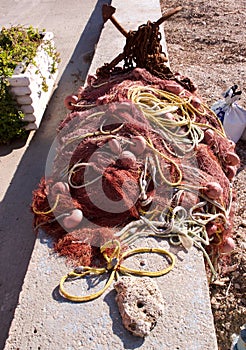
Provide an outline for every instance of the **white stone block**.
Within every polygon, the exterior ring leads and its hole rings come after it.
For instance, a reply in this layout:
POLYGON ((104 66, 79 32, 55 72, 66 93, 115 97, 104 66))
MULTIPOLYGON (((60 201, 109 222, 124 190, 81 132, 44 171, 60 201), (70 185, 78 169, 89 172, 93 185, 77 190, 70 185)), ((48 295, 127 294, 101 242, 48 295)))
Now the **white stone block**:
MULTIPOLYGON (((19 65, 16 69, 13 76, 9 78, 10 86, 10 90, 20 107, 20 108, 25 115, 26 121, 32 122, 26 126, 26 130, 34 130, 38 128, 47 105, 53 91, 54 84, 58 74, 58 69, 55 73, 51 73, 53 63, 53 59, 44 48, 44 44, 41 44, 37 51, 37 55, 34 59, 35 64, 29 64, 25 71, 22 74, 21 70, 24 65, 19 65), (42 88, 43 76, 48 87, 48 91, 44 92, 42 88)), ((46 32, 42 41, 51 40, 51 44, 54 44, 52 39, 54 35, 50 32, 46 32)))
POLYGON ((32 104, 33 103, 33 99, 32 95, 25 95, 23 96, 17 96, 16 99, 17 103, 21 106, 21 105, 25 105, 32 104))
POLYGON ((15 87, 11 87, 10 91, 13 95, 17 96, 30 95, 32 91, 31 90, 29 86, 13 86, 15 87))
POLYGON ((30 79, 26 76, 20 77, 22 76, 15 77, 17 76, 8 78, 9 81, 11 86, 15 87, 15 86, 19 87, 20 86, 26 86, 30 85, 30 79))
POLYGON ((25 105, 22 105, 21 108, 22 112, 26 115, 27 114, 32 114, 34 113, 34 109, 33 105, 29 104, 25 105))
POLYGON ((26 113, 24 119, 23 117, 23 121, 31 123, 34 123, 36 121, 36 117, 31 113, 26 113))
POLYGON ((26 128, 24 129, 28 131, 31 130, 37 130, 38 129, 38 125, 37 127, 36 123, 31 123, 27 124, 24 128, 26 128))

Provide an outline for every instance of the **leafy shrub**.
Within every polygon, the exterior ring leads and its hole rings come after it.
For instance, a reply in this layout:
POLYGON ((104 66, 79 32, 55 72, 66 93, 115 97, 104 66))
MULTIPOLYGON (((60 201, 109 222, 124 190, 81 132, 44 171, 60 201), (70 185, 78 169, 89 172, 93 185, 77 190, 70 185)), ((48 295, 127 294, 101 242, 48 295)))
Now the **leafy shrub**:
MULTIPOLYGON (((38 48, 42 41, 43 35, 38 29, 31 26, 26 28, 20 25, 8 28, 2 27, 0 34, 0 143, 4 144, 9 142, 16 137, 24 137, 27 133, 24 128, 25 122, 23 121, 24 115, 20 110, 8 90, 9 83, 7 78, 12 76, 17 65, 25 61, 25 66, 32 62, 35 66, 34 58, 38 48)), ((51 57, 53 57, 54 66, 52 68, 52 74, 56 68, 55 64, 59 62, 59 55, 50 43, 48 42, 45 49, 51 57)), ((47 92, 47 85, 45 79, 43 77, 42 89, 47 92)), ((37 67, 37 74, 40 73, 37 67)))

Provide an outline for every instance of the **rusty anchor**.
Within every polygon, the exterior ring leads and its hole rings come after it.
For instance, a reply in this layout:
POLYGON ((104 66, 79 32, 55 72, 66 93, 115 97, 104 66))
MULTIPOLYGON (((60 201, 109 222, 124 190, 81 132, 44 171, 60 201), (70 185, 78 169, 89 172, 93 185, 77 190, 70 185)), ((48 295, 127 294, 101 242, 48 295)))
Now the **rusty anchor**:
MULTIPOLYGON (((110 5, 103 4, 102 9, 102 15, 105 24, 109 19, 113 24, 127 40, 129 39, 133 32, 133 31, 127 32, 118 21, 114 16, 115 11, 116 13, 116 8, 110 5)), ((106 64, 97 70, 97 75, 107 76, 122 60, 126 59, 126 46, 123 52, 117 55, 111 62, 106 64)), ((183 8, 180 6, 169 10, 160 18, 155 22, 154 21, 152 28, 154 32, 158 31, 159 26, 166 20, 181 10, 183 8)), ((158 47, 160 48, 156 48, 156 53, 158 54, 159 58, 163 63, 168 61, 164 53, 161 52, 161 46, 158 47)), ((149 54, 149 57, 153 57, 153 55, 149 54)), ((148 23, 152 23, 149 20, 148 23)))
POLYGON ((113 6, 105 4, 103 4, 102 9, 102 14, 104 22, 105 23, 108 21, 106 20, 110 20, 121 33, 126 37, 128 36, 128 32, 123 28, 113 15, 114 14, 116 10, 113 6))

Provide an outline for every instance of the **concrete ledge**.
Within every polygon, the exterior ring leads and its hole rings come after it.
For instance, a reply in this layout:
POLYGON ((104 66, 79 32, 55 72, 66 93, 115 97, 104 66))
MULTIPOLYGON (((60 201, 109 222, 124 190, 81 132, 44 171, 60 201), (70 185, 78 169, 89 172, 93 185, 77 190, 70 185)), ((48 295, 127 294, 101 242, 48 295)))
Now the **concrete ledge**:
MULTIPOLYGON (((187 253, 168 246, 166 242, 161 242, 160 245, 174 252, 178 258, 174 269, 166 275, 156 279, 165 300, 165 314, 149 337, 143 339, 132 336, 123 326, 115 300, 115 292, 112 288, 101 297, 89 303, 77 304, 66 301, 57 294, 57 287, 61 277, 68 272, 69 268, 62 259, 55 256, 50 248, 51 242, 41 231, 36 242, 20 296, 19 302, 6 344, 5 350, 24 349, 85 350, 130 349, 153 350, 166 349, 195 350, 217 350, 217 345, 202 254, 193 248, 187 253)), ((148 19, 155 20, 161 16, 159 2, 155 0, 134 0, 127 6, 122 1, 116 0, 111 3, 117 8, 116 17, 127 30, 137 28, 138 24, 145 23, 148 19)), ((111 23, 107 23, 103 30, 90 71, 92 73, 105 62, 109 62, 123 48, 124 39, 111 23)), ((157 246, 155 240, 150 239, 143 241, 141 245, 157 246)))
MULTIPOLYGON (((51 241, 41 232, 36 243, 14 319, 6 345, 5 350, 23 349, 82 350, 133 349, 137 348, 143 350, 175 349, 186 350, 213 350, 217 349, 213 326, 207 285, 205 277, 202 255, 194 248, 188 253, 174 251, 177 255, 177 261, 174 269, 166 275, 156 279, 165 301, 165 313, 149 337, 143 339, 133 336, 123 327, 118 309, 115 300, 116 293, 112 288, 101 297, 91 302, 79 304, 65 301, 58 294, 57 288, 60 278, 67 273, 69 269, 61 258, 57 258, 50 249, 51 241)), ((156 242, 149 240, 148 245, 156 246, 156 242)), ((140 244, 146 246, 146 241, 140 244)), ((81 293, 78 288, 77 293, 81 293)), ((164 242, 160 245, 165 246, 164 242)))

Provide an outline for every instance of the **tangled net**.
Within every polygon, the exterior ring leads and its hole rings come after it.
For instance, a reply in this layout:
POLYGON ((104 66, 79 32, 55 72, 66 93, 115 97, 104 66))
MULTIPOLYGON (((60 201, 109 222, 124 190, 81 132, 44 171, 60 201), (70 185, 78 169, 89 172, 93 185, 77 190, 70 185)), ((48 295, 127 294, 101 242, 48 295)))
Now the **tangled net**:
POLYGON ((139 31, 131 33, 128 37, 124 53, 111 63, 98 69, 96 76, 89 76, 86 87, 79 89, 77 99, 71 98, 68 107, 72 110, 61 123, 58 128, 56 144, 56 152, 51 173, 40 181, 39 187, 33 192, 32 210, 34 214, 34 229, 42 227, 54 240, 55 251, 73 261, 74 265, 100 266, 104 263, 100 248, 107 242, 116 238, 124 248, 141 236, 153 236, 170 239, 172 244, 181 244, 188 250, 193 244, 203 251, 212 270, 219 256, 232 248, 232 227, 235 199, 232 189, 232 182, 239 165, 239 160, 234 150, 235 144, 226 138, 221 123, 209 107, 196 95, 194 84, 187 78, 172 74, 169 68, 164 65, 165 60, 160 49, 158 31, 149 21, 147 25, 140 27, 139 31), (139 43, 144 34, 145 44, 155 42, 154 46, 149 45, 148 50, 138 53, 139 43), (114 68, 121 58, 126 62, 123 69, 114 68))

